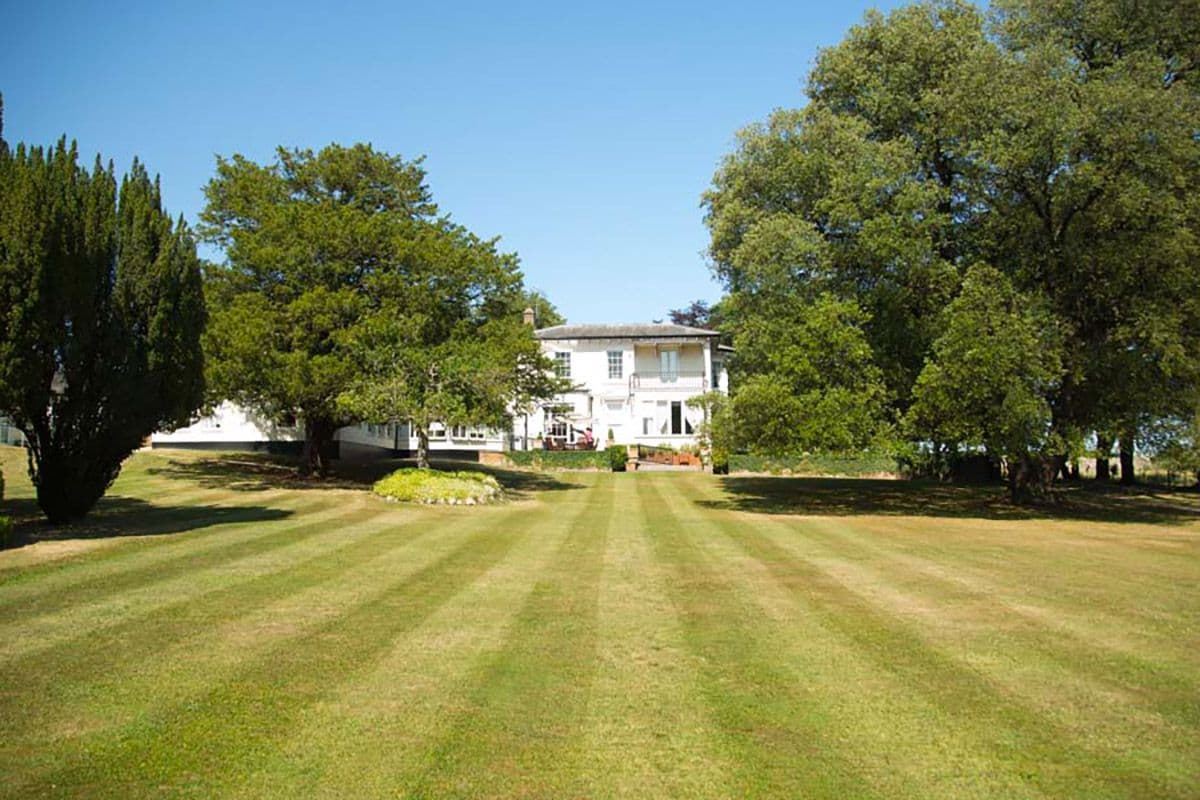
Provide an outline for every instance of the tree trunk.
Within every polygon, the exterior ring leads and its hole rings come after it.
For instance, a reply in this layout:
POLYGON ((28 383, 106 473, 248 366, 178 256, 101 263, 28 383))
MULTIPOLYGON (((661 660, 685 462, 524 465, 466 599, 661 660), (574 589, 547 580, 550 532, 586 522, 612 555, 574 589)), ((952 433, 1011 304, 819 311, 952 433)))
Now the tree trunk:
POLYGON ((303 476, 308 476, 312 474, 317 460, 313 422, 306 416, 304 419, 304 425, 305 437, 303 445, 301 462, 298 468, 299 473, 303 476))
POLYGON ((1097 434, 1096 481, 1105 482, 1109 480, 1111 476, 1110 469, 1110 464, 1108 456, 1111 451, 1112 444, 1111 440, 1104 436, 1097 434))
POLYGON ((429 443, 427 427, 422 424, 417 426, 417 437, 418 441, 417 456, 417 466, 421 469, 428 469, 430 465, 429 461, 428 452, 429 443))
POLYGON ((331 420, 322 417, 305 416, 305 439, 300 473, 306 476, 317 475, 323 478, 329 474, 332 458, 334 426, 331 420))
POLYGON ((1070 462, 1069 455, 1065 453, 1058 457, 1058 462, 1060 465, 1056 474, 1055 478, 1063 481, 1067 481, 1071 479, 1070 468, 1070 462))
POLYGON ((1008 483, 1011 501, 1015 504, 1025 504, 1042 500, 1050 494, 1054 479, 1061 467, 1060 459, 1031 455, 1027 455, 1009 460, 1008 467, 1008 483))
POLYGON ((1119 453, 1120 469, 1120 483, 1123 485, 1132 485, 1135 481, 1134 456, 1135 448, 1133 436, 1130 434, 1125 434, 1120 437, 1120 449, 1119 453))

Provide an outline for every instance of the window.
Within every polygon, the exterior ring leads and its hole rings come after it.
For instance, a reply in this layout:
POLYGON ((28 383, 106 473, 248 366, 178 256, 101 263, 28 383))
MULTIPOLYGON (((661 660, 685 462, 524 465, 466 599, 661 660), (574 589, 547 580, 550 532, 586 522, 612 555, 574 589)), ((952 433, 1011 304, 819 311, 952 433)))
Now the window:
POLYGON ((547 437, 551 438, 564 440, 568 439, 570 428, 566 420, 560 417, 556 417, 550 410, 546 410, 544 427, 547 437))
POLYGON ((663 382, 675 382, 678 377, 679 351, 673 349, 660 351, 660 377, 663 382))
POLYGON ((487 431, 483 428, 473 426, 461 425, 452 425, 449 430, 450 438, 454 440, 462 440, 481 441, 486 439, 487 431))
POLYGON ((607 351, 608 379, 621 379, 623 376, 623 351, 607 351))
POLYGON ((571 377, 571 352, 556 352, 554 355, 554 364, 555 374, 559 377, 567 378, 571 377))

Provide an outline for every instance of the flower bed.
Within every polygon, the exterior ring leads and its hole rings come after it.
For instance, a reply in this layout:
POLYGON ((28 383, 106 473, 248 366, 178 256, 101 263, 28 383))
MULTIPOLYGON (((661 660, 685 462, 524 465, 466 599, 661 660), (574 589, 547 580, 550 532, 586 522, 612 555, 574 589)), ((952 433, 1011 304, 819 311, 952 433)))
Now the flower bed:
POLYGON ((387 500, 427 504, 468 505, 479 505, 500 501, 504 496, 497 479, 484 473, 468 471, 446 472, 428 469, 405 468, 395 471, 374 484, 373 491, 387 500))

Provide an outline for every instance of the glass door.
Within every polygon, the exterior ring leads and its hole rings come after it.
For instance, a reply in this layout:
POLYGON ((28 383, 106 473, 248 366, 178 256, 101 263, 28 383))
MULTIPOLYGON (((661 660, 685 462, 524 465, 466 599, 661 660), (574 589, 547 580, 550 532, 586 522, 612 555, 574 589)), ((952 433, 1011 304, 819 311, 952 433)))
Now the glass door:
POLYGON ((678 350, 660 350, 660 377, 663 382, 676 382, 678 379, 678 374, 679 354, 678 350))

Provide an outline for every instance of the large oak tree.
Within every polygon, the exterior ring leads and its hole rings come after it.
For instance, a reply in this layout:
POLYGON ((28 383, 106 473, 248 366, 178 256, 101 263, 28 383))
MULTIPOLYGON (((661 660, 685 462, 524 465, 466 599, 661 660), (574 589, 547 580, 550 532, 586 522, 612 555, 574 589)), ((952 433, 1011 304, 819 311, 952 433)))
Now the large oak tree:
POLYGON ((1196 3, 1007 0, 988 15, 966 2, 917 2, 886 15, 872 11, 841 43, 821 53, 809 81, 809 104, 801 111, 784 110, 742 132, 705 197, 714 267, 730 292, 728 324, 742 331, 762 322, 747 298, 768 275, 798 316, 824 290, 856 301, 869 315, 864 329, 898 411, 905 412, 968 265, 985 261, 1003 272, 1020 295, 1049 309, 1044 319, 1061 331, 1062 379, 1044 386, 1058 442, 1118 438, 1131 468, 1133 439, 1149 419, 1175 413, 1200 378, 1200 277, 1196 231, 1200 215, 1200 157, 1195 133, 1200 127, 1194 72, 1196 3))

